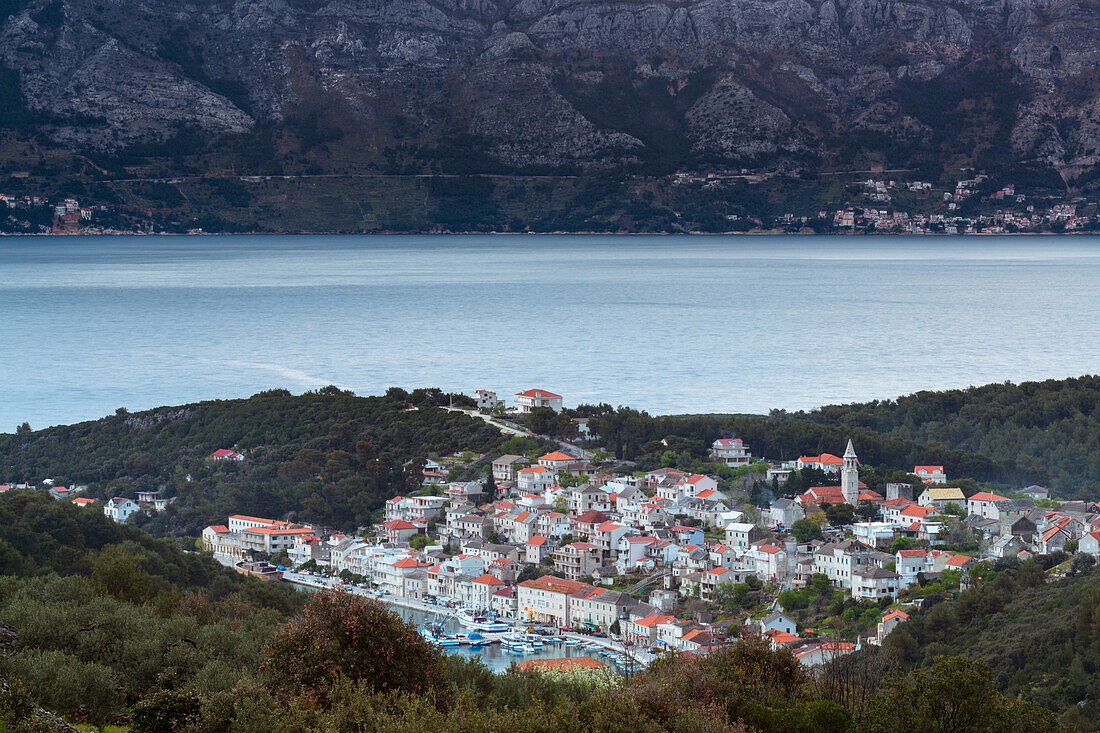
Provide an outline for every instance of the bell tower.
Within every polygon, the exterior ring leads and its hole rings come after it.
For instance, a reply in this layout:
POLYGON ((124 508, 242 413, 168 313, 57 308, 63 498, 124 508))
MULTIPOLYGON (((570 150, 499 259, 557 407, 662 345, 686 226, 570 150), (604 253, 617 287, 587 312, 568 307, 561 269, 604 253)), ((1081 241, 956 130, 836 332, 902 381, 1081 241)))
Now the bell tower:
POLYGON ((845 502, 854 507, 858 505, 859 489, 858 464, 857 456, 852 442, 850 438, 843 457, 844 461, 841 473, 841 485, 842 493, 845 502))

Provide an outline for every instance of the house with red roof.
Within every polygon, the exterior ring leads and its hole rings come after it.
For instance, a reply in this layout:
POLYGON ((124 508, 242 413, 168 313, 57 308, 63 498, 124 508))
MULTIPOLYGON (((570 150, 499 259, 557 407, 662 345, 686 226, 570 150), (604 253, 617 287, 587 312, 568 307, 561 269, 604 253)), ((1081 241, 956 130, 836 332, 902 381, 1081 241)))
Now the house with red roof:
POLYGON ((596 587, 577 581, 559 578, 554 576, 544 575, 537 579, 520 582, 517 586, 517 615, 521 620, 551 623, 564 627, 570 623, 570 597, 579 590, 596 587))
POLYGON ((597 526, 610 520, 610 517, 600 511, 590 510, 576 517, 573 523, 576 529, 575 536, 591 539, 597 526))
POLYGON ((718 587, 727 584, 735 585, 745 581, 750 572, 743 568, 736 569, 724 567, 719 567, 702 571, 699 579, 700 599, 709 602, 714 600, 714 593, 718 587))
POLYGON ((507 585, 494 591, 490 600, 490 609, 495 615, 506 617, 517 617, 517 590, 515 586, 507 585))
POLYGON ((1071 533, 1064 526, 1054 525, 1040 534, 1037 544, 1040 554, 1049 554, 1064 549, 1066 543, 1072 539, 1071 533))
POLYGON ((710 455, 714 460, 735 468, 749 464, 752 460, 751 451, 741 438, 732 437, 730 438, 721 438, 714 441, 710 449, 710 455))
POLYGON ((932 561, 928 550, 918 549, 903 549, 895 552, 895 569, 900 577, 900 587, 905 588, 916 583, 918 574, 933 572, 932 561))
POLYGON ((537 460, 538 464, 557 472, 563 470, 569 465, 577 461, 577 459, 560 451, 556 451, 540 456, 537 460))
POLYGON ((909 615, 901 610, 895 609, 888 612, 878 624, 876 636, 873 641, 880 646, 892 630, 899 624, 909 619, 909 615))
POLYGON ((800 456, 795 463, 795 467, 799 470, 809 467, 817 469, 830 474, 838 473, 843 466, 844 461, 841 457, 827 453, 813 456, 800 456))
POLYGON ((776 630, 771 630, 764 633, 764 636, 770 640, 773 649, 786 648, 792 648, 801 643, 802 639, 794 634, 776 630))
POLYGON ((556 473, 545 466, 539 465, 525 467, 517 471, 517 487, 521 493, 543 493, 557 482, 556 473))
POLYGON ((416 555, 404 555, 387 553, 374 557, 371 566, 371 575, 372 579, 382 591, 399 597, 404 594, 405 586, 405 577, 417 571, 424 571, 433 567, 436 563, 420 560, 416 555))
POLYGON ((541 565, 545 559, 550 558, 557 547, 557 541, 542 535, 534 535, 524 544, 524 558, 525 562, 535 565, 541 565))
POLYGON ((382 525, 387 541, 397 543, 407 542, 418 533, 418 528, 410 522, 400 519, 388 521, 382 525))
POLYGON ((946 561, 945 565, 947 569, 958 570, 966 570, 976 564, 976 560, 973 557, 955 553, 946 561))
POLYGON ((666 614, 654 614, 638 618, 633 618, 633 613, 631 619, 619 621, 623 639, 639 646, 649 646, 654 645, 658 637, 658 626, 678 620, 674 615, 666 614))
POLYGON ((1083 534, 1079 541, 1078 552, 1085 553, 1095 556, 1100 556, 1100 529, 1093 529, 1083 534))
POLYGON ((943 465, 919 465, 914 467, 913 472, 916 475, 926 484, 934 484, 941 485, 946 483, 947 479, 943 465))
POLYGON ((753 548, 750 554, 755 559, 756 567, 756 574, 760 579, 783 582, 787 579, 791 571, 788 553, 784 547, 767 540, 753 548))
POLYGON ((969 515, 992 519, 999 520, 1000 516, 996 506, 996 502, 1010 501, 1008 498, 995 493, 982 491, 975 494, 968 498, 966 504, 967 512, 969 515))
POLYGON ((808 646, 795 652, 795 657, 804 667, 819 667, 840 657, 858 650, 858 645, 848 642, 826 642, 822 644, 808 646))
POLYGON ((245 459, 244 455, 238 452, 227 449, 218 449, 209 456, 209 460, 216 462, 225 461, 241 462, 245 459))
POLYGON ((528 389, 515 395, 517 402, 518 408, 521 413, 529 413, 537 408, 549 408, 559 413, 563 410, 562 400, 562 396, 543 389, 528 389))
POLYGON ((95 500, 90 498, 84 497, 76 497, 71 500, 71 504, 72 503, 78 506, 85 507, 94 504, 95 500))
POLYGON ((506 582, 488 572, 468 581, 463 581, 458 584, 459 590, 458 594, 459 598, 466 607, 481 611, 487 611, 491 609, 493 593, 506 586, 506 582))

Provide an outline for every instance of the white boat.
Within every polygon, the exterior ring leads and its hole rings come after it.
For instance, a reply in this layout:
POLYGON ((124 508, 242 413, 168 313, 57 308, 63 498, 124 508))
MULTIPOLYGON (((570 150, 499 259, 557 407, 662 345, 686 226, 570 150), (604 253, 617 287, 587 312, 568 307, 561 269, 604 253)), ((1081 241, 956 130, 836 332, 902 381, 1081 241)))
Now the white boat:
POLYGON ((581 642, 577 640, 573 639, 567 639, 564 643, 564 647, 577 647, 581 646, 581 642))
POLYGON ((461 625, 466 628, 478 631, 494 633, 505 632, 509 630, 509 625, 492 616, 485 614, 477 614, 472 609, 463 608, 456 611, 456 617, 461 625))
POLYGON ((459 646, 461 642, 458 638, 446 634, 440 625, 426 625, 420 629, 421 635, 432 644, 443 647, 452 647, 459 646))
POLYGON ((520 635, 522 641, 536 648, 541 648, 544 643, 542 639, 539 635, 531 633, 524 633, 520 635))

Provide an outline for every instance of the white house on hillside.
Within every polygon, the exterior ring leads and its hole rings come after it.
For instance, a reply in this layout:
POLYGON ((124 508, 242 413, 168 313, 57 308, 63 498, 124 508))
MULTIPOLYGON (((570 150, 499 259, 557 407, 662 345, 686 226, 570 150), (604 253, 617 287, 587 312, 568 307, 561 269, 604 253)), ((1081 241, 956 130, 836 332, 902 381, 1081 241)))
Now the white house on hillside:
POLYGON ((715 460, 720 461, 731 467, 737 467, 745 465, 751 462, 751 451, 743 442, 741 438, 722 438, 714 441, 710 450, 711 455, 715 460))
POLYGON ((516 394, 518 406, 521 413, 529 413, 534 409, 540 407, 547 407, 557 412, 561 412, 563 408, 562 403, 562 396, 542 389, 530 389, 516 394))
POLYGON ((140 506, 132 500, 126 498, 114 497, 104 504, 104 515, 118 523, 126 523, 131 516, 141 510, 140 506))

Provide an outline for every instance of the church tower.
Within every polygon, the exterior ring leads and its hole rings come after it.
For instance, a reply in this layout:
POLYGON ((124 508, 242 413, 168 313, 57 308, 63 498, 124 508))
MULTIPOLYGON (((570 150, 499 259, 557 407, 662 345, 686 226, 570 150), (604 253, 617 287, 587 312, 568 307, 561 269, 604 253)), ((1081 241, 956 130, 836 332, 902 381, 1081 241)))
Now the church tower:
POLYGON ((844 502, 854 507, 858 505, 859 489, 858 464, 857 456, 851 439, 849 439, 843 458, 844 462, 841 474, 841 486, 844 502))

